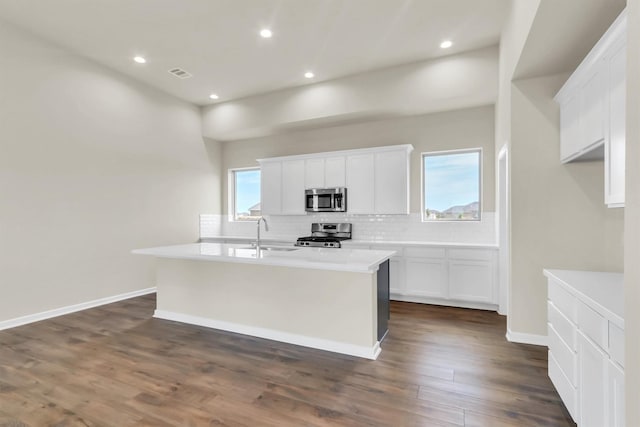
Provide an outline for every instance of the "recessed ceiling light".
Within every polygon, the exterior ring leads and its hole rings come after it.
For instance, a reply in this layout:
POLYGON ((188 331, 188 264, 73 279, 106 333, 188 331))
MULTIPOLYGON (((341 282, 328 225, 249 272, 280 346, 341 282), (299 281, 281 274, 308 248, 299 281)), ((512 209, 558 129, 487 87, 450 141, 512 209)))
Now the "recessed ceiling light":
POLYGON ((136 56, 132 59, 137 63, 142 64, 146 63, 146 59, 144 57, 140 56, 136 56))
POLYGON ((264 38, 271 38, 273 34, 271 30, 267 29, 262 29, 260 32, 260 36, 264 38))
POLYGON ((310 71, 306 71, 308 72, 305 72, 304 77, 310 79, 314 77, 314 73, 310 71))
POLYGON ((452 41, 448 40, 444 40, 440 45, 441 48, 444 49, 450 48, 453 44, 452 41))
POLYGON ((219 96, 217 94, 213 93, 209 95, 209 98, 215 100, 219 99, 219 96))

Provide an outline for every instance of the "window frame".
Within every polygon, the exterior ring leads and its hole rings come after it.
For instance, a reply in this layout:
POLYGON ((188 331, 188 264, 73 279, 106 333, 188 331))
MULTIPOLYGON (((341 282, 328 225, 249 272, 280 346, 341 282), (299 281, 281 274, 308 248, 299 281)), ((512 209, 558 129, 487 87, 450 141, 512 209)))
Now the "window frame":
MULTIPOLYGON (((261 172, 261 168, 258 166, 234 168, 228 169, 228 218, 228 222, 233 222, 246 223, 255 221, 255 219, 236 219, 237 191, 236 172, 241 172, 256 171, 261 172)), ((260 172, 260 190, 262 185, 262 177, 260 172)), ((259 202, 261 203, 261 194, 259 202)))
POLYGON ((476 147, 474 148, 465 148, 459 149, 422 152, 420 158, 421 190, 420 201, 421 221, 427 223, 444 223, 448 222, 459 223, 478 223, 482 221, 483 209, 483 198, 484 194, 483 189, 483 147, 476 147), (458 154, 463 154, 466 153, 478 153, 479 157, 478 172, 479 176, 478 183, 478 219, 426 219, 425 193, 426 189, 425 182, 425 158, 434 156, 458 154))

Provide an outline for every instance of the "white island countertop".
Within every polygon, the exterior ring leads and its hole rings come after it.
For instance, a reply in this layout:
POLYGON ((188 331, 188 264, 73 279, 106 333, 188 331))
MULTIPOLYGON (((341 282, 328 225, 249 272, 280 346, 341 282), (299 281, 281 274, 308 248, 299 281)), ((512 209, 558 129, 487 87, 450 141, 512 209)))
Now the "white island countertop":
POLYGON ((377 271, 380 264, 392 257, 395 251, 334 248, 296 248, 292 250, 277 250, 285 246, 279 246, 276 250, 256 249, 244 244, 202 243, 187 244, 132 250, 133 254, 150 255, 161 258, 182 259, 204 261, 239 263, 280 266, 298 268, 371 273, 377 271))
POLYGON ((569 292, 609 320, 621 328, 624 328, 624 288, 623 279, 624 275, 621 273, 566 270, 547 269, 543 270, 544 275, 555 280, 569 292))

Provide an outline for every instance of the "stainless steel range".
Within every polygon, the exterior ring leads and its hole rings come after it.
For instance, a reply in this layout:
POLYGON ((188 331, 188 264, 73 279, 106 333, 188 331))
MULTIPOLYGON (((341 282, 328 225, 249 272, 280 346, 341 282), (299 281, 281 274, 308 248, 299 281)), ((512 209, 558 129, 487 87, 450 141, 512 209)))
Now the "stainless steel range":
POLYGON ((312 232, 311 236, 302 237, 298 238, 295 244, 297 246, 317 247, 336 248, 341 248, 341 241, 351 239, 352 224, 348 223, 312 223, 312 232))

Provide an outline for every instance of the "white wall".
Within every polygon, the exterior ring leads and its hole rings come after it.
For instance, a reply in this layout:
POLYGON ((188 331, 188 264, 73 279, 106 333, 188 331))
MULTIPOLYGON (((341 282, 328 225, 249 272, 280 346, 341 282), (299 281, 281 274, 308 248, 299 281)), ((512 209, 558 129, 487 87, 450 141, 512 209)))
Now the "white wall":
POLYGON ((625 358, 626 406, 626 426, 640 426, 640 406, 636 403, 640 401, 640 362, 640 313, 640 253, 640 169, 637 164, 640 157, 640 107, 640 54, 640 0, 627 0, 627 83, 626 160, 625 239, 624 269, 625 273, 625 341, 626 351, 625 358))
POLYGON ((152 261, 129 254, 132 248, 192 241, 198 239, 198 213, 219 210, 219 171, 211 167, 201 134, 201 121, 199 109, 167 96, 96 64, 53 46, 6 24, 0 26, 0 78, 2 85, 0 102, 0 321, 154 286, 152 261))
POLYGON ((252 97, 205 107, 203 111, 203 132, 205 136, 218 140, 244 139, 276 133, 287 127, 301 125, 332 123, 342 120, 369 119, 404 114, 423 114, 491 104, 495 103, 497 91, 498 51, 496 46, 418 63, 404 65, 252 97))

